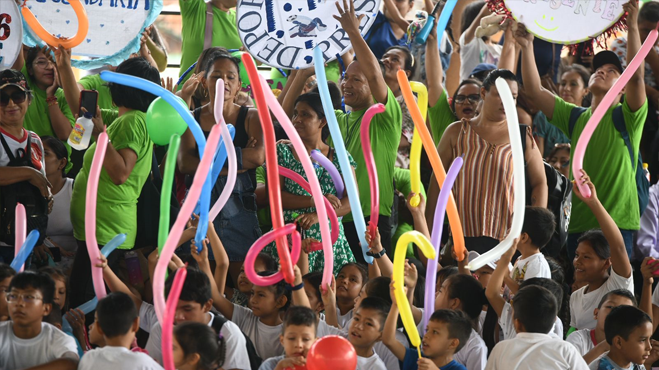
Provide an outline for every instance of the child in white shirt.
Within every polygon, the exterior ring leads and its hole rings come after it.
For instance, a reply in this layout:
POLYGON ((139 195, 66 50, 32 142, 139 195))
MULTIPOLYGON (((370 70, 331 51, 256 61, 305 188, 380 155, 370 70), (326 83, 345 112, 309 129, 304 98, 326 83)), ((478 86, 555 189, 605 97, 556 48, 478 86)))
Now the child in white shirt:
POLYGON ((367 297, 362 300, 354 312, 353 318, 348 329, 348 339, 355 349, 357 353, 358 359, 357 370, 385 370, 387 369, 384 363, 373 349, 374 345, 382 340, 382 334, 386 318, 391 306, 384 299, 373 297, 367 297))

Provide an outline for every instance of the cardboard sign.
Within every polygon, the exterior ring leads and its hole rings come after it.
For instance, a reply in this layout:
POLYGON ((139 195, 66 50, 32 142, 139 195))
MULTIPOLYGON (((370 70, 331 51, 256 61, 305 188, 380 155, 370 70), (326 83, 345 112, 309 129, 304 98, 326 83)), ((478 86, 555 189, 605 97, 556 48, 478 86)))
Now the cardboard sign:
MULTIPOLYGON (((162 0, 82 0, 89 22, 89 31, 83 42, 71 50, 73 55, 97 58, 91 65, 86 61, 72 60, 73 65, 79 68, 95 68, 101 64, 111 64, 115 65, 128 58, 130 54, 139 51, 139 40, 144 29, 153 22, 162 9, 162 0)), ((26 5, 36 17, 44 29, 58 37, 70 37, 76 34, 78 25, 75 13, 67 0, 28 0, 26 5)), ((24 44, 31 46, 44 44, 24 22, 25 33, 24 38, 24 44)))
MULTIPOLYGON (((302 69, 312 67, 313 48, 317 45, 322 49, 325 62, 335 60, 336 56, 344 54, 351 46, 348 36, 333 15, 339 15, 334 0, 239 0, 237 7, 237 25, 241 40, 252 56, 266 65, 286 69, 302 69)), ((360 24, 360 32, 364 36, 373 23, 380 8, 380 0, 354 0, 355 13, 364 15, 360 24)))
POLYGON ((565 44, 574 44, 595 38, 604 32, 616 23, 623 13, 622 5, 629 0, 503 0, 506 6, 517 21, 525 24, 528 30, 538 37, 549 42, 565 44))
POLYGON ((14 1, 0 1, 0 70, 11 68, 22 48, 22 29, 20 10, 14 1))

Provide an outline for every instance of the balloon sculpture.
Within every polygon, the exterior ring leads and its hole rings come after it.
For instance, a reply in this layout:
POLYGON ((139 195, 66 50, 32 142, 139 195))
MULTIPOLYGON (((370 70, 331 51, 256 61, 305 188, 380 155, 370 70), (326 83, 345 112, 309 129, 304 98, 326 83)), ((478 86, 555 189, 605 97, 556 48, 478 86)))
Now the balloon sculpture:
POLYGON ((184 267, 177 270, 166 304, 165 319, 162 325, 162 349, 163 363, 166 370, 176 370, 173 357, 172 340, 174 320, 179 299, 187 273, 187 268, 184 267))
POLYGON ((372 119, 375 114, 384 112, 385 108, 383 104, 378 103, 368 108, 364 115, 360 129, 362 148, 366 167, 371 187, 371 215, 369 223, 369 232, 372 238, 376 237, 379 215, 379 186, 376 166, 371 146, 370 134, 369 130, 372 119))
POLYGON ((158 254, 160 254, 167 238, 170 222, 170 212, 172 188, 172 184, 174 180, 174 175, 180 143, 180 136, 176 133, 171 135, 168 148, 161 191, 158 239, 158 254))
MULTIPOLYGON (((178 114, 173 106, 167 101, 158 96, 149 106, 146 113, 146 119, 147 129, 149 136, 154 143, 161 146, 166 145, 170 142, 172 134, 180 136, 183 134, 188 126, 182 116, 178 114)), ((181 105, 187 109, 187 105, 182 99, 177 97, 177 104, 181 105)))
MULTIPOLYGON (((410 174, 411 186, 412 192, 416 194, 410 199, 410 204, 414 207, 418 207, 420 202, 421 184, 420 166, 421 158, 422 140, 419 139, 419 129, 415 126, 413 137, 418 139, 412 141, 410 152, 410 174)), ((428 101, 428 92, 426 86, 418 82, 409 82, 413 92, 416 92, 418 96, 418 104, 421 114, 421 118, 425 124, 425 118, 427 117, 428 101)))
POLYGON ((46 43, 52 47, 58 47, 60 45, 68 49, 74 48, 84 41, 89 29, 89 23, 86 11, 80 0, 68 0, 71 6, 75 12, 78 23, 78 29, 76 35, 70 38, 58 38, 49 33, 44 28, 34 15, 28 6, 24 3, 21 8, 21 12, 23 17, 34 33, 46 43))
MULTIPOLYGON (((26 237, 27 224, 26 213, 25 207, 21 203, 17 203, 15 210, 15 257, 12 263, 12 268, 18 272, 22 272, 25 259, 21 263, 20 261, 16 261, 19 254, 23 247, 26 237), (14 265, 15 260, 17 265, 20 262, 17 269, 14 265)), ((30 254, 28 253, 25 258, 30 254)))
POLYGON ((311 151, 311 158, 315 161, 319 163, 329 174, 335 186, 338 198, 341 199, 343 198, 345 191, 345 186, 341 175, 338 170, 332 162, 328 158, 324 156, 320 150, 315 149, 311 151))

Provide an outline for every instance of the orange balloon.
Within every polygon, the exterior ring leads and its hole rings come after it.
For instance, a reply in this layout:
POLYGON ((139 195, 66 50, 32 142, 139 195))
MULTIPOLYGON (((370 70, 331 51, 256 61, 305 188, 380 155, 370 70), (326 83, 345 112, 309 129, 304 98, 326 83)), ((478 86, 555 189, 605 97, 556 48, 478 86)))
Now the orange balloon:
MULTIPOLYGON (((443 184, 446 177, 446 171, 442 163, 437 150, 430 149, 435 147, 434 142, 428 129, 425 123, 419 107, 414 98, 412 90, 408 79, 404 71, 400 70, 397 73, 397 77, 403 96, 415 125, 415 129, 421 138, 424 147, 427 153, 438 184, 443 184)), ((456 256, 459 261, 463 261, 465 248, 464 235, 455 200, 451 191, 448 202, 447 211, 450 227, 453 235, 454 249, 456 256)))
POLYGON ((51 47, 59 47, 61 44, 64 48, 71 49, 82 43, 87 35, 89 28, 89 23, 86 11, 80 0, 69 0, 70 4, 74 10, 78 21, 78 29, 76 35, 70 38, 58 38, 46 31, 28 7, 24 4, 21 8, 21 12, 26 22, 35 34, 51 47))

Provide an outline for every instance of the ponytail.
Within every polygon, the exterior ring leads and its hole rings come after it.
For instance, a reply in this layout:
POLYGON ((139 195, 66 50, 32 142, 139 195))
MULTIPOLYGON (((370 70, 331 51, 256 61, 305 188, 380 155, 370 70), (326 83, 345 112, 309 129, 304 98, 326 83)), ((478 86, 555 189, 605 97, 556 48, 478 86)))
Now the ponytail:
POLYGON ((186 357, 192 354, 199 354, 198 370, 215 370, 221 368, 224 364, 226 352, 226 342, 220 333, 219 337, 214 330, 207 325, 195 322, 185 322, 175 326, 174 331, 174 335, 181 349, 186 357))

